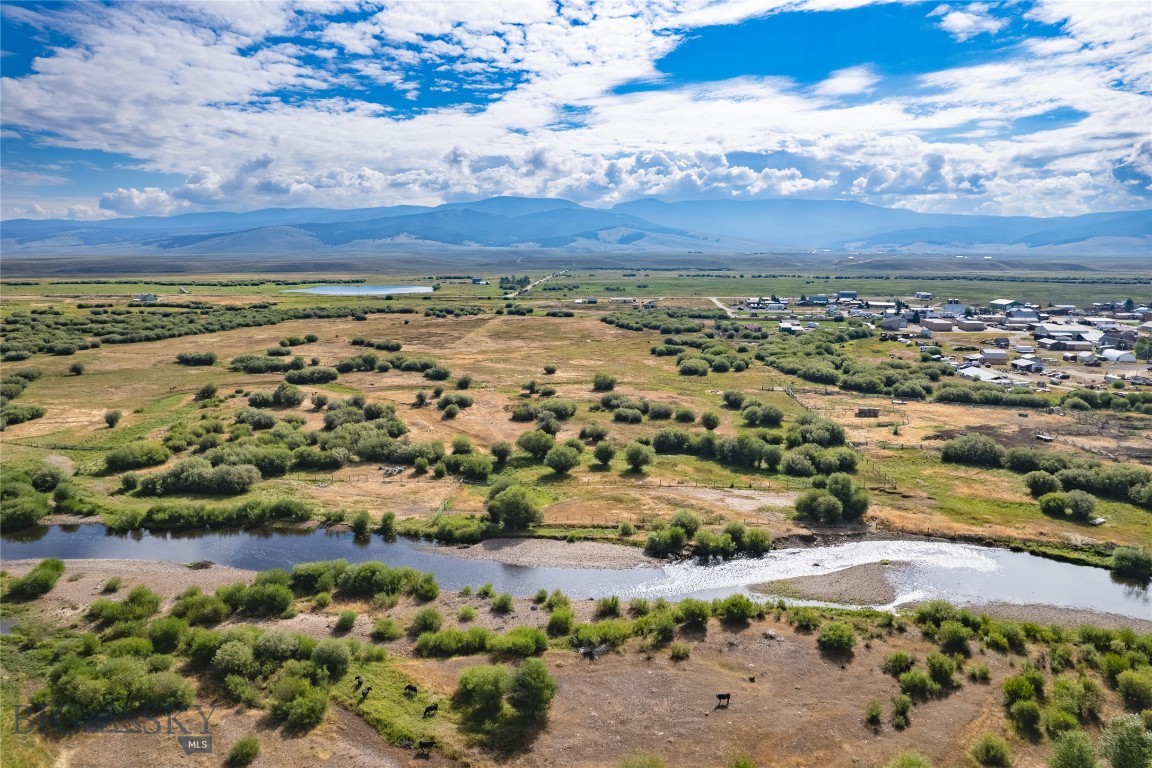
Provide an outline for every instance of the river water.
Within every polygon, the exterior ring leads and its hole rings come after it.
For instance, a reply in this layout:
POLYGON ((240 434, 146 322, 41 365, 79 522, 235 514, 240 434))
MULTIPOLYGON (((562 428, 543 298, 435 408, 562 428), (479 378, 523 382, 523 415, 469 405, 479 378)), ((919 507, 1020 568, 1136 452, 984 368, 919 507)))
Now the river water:
POLYGON ((370 296, 397 294, 430 293, 434 290, 429 286, 370 285, 354 284, 339 284, 337 285, 323 285, 302 289, 288 289, 281 292, 331 296, 355 296, 359 295, 370 296))
POLYGON ((186 563, 204 560, 247 569, 291 568, 295 563, 343 558, 351 562, 374 560, 434 573, 441 586, 448 590, 491 583, 500 591, 526 597, 541 589, 560 589, 576 599, 616 594, 622 597, 715 597, 746 591, 749 586, 772 580, 829 573, 857 565, 887 561, 907 564, 887 571, 898 596, 892 605, 941 597, 958 604, 977 605, 990 602, 1031 603, 1107 612, 1142 619, 1152 619, 1152 598, 1147 584, 1136 584, 1115 577, 1107 570, 1052 561, 1024 553, 972 545, 925 541, 866 541, 820 547, 774 550, 757 559, 742 558, 705 565, 686 560, 655 568, 603 569, 529 567, 455 557, 439 548, 403 539, 385 543, 379 537, 358 541, 352 534, 323 531, 252 531, 230 530, 112 534, 99 525, 32 527, 0 538, 0 557, 6 559, 51 557, 144 559, 186 563))

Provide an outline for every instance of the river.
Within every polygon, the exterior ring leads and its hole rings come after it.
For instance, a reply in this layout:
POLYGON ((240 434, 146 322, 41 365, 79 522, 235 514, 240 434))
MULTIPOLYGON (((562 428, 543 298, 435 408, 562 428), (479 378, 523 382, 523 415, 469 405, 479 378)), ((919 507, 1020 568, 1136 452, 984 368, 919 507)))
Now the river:
POLYGON ((1059 562, 1009 550, 954 543, 926 541, 862 541, 831 546, 772 550, 761 558, 742 558, 705 565, 692 561, 673 562, 659 568, 605 569, 530 567, 454 557, 439 547, 411 541, 357 540, 352 534, 323 531, 247 531, 237 530, 110 533, 97 524, 74 526, 38 526, 2 536, 0 554, 5 559, 57 557, 68 559, 105 558, 156 560, 186 563, 205 560, 246 569, 290 568, 298 562, 344 558, 351 562, 374 560, 434 573, 443 588, 450 590, 490 583, 499 591, 527 597, 540 589, 560 589, 576 599, 603 596, 680 598, 690 596, 709 598, 747 591, 748 586, 778 579, 830 573, 857 565, 888 561, 908 564, 888 572, 898 597, 892 605, 939 597, 966 606, 992 602, 1048 605, 1105 612, 1142 619, 1152 619, 1152 597, 1147 586, 1117 578, 1107 570, 1059 562))

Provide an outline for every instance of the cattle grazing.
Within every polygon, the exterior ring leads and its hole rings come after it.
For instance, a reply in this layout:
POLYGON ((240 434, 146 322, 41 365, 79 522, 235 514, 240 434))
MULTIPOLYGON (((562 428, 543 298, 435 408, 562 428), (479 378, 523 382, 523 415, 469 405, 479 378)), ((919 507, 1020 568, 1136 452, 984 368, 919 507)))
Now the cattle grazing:
POLYGON ((425 707, 423 717, 426 718, 435 713, 438 712, 438 704, 434 703, 425 707))
POLYGON ((717 693, 716 697, 718 701, 717 708, 721 707, 726 708, 730 705, 731 693, 717 693))
POLYGON ((592 661, 594 661, 609 650, 609 645, 606 643, 594 647, 590 646, 580 647, 576 650, 582 657, 592 661))
POLYGON ((753 683, 757 682, 756 681, 756 676, 753 675, 748 677, 748 682, 753 683))
POLYGON ((354 679, 355 684, 354 689, 358 690, 362 687, 364 683, 364 679, 361 675, 357 675, 354 679))
POLYGON ((413 696, 418 693, 418 689, 415 685, 411 684, 407 684, 404 689, 404 694, 413 696))
POLYGON ((372 690, 372 686, 365 686, 361 691, 361 698, 362 700, 366 699, 372 690))
POLYGON ((426 757, 430 756, 430 750, 435 744, 435 739, 428 739, 426 740, 422 740, 418 742, 418 749, 416 753, 416 757, 426 757))

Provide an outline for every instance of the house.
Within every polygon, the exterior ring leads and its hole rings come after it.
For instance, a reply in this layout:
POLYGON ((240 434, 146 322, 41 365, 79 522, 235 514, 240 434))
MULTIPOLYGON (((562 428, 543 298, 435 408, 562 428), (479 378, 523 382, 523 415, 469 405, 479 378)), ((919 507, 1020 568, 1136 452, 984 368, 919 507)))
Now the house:
POLYGON ((894 315, 882 319, 879 326, 884 330, 897 330, 905 328, 908 326, 908 322, 903 316, 894 315))
POLYGON ((1007 350, 992 348, 982 350, 982 355, 984 362, 995 364, 1008 364, 1009 354, 1007 350))
POLYGON ((1045 367, 1043 362, 1037 359, 1030 357, 1024 357, 1014 360, 1010 363, 1012 370, 1020 372, 1042 372, 1045 367))
POLYGON ((986 324, 977 320, 966 319, 958 317, 956 321, 956 328, 963 331, 977 332, 986 330, 986 324))
POLYGON ((948 332, 953 330, 954 324, 952 319, 922 319, 920 324, 922 328, 928 329, 932 331, 948 332))
POLYGON ((1134 363, 1138 361, 1132 352, 1116 349, 1104 349, 1099 354, 1099 358, 1105 362, 1116 363, 1134 363))
POLYGON ((1034 353, 1035 349, 1033 345, 1018 344, 1015 348, 1016 352, 1022 355, 1028 355, 1034 353))
POLYGON ((1086 365, 1093 365, 1098 363, 1098 359, 1094 352, 1088 351, 1083 351, 1076 355, 1077 362, 1086 365))
POLYGON ((914 293, 914 298, 918 300, 925 301, 929 301, 933 298, 933 294, 929 292, 923 291, 918 291, 914 293))
POLYGON ((822 294, 816 294, 810 297, 810 303, 814 305, 824 305, 828 304, 829 300, 826 294, 820 293, 822 294))
POLYGON ((837 292, 837 298, 842 300, 844 299, 855 300, 857 297, 857 291, 853 290, 842 290, 837 292))
POLYGON ((1017 323, 1039 322, 1039 314, 1034 309, 1020 308, 1010 308, 1005 311, 1005 316, 1007 320, 1017 323))
POLYGON ((158 295, 151 293, 147 293, 145 294, 140 294, 134 297, 133 301, 148 303, 154 302, 158 301, 158 295))
POLYGON ((996 312, 1004 312, 1009 309, 1023 306, 1023 302, 1018 300, 1002 299, 997 299, 989 302, 989 308, 996 312))

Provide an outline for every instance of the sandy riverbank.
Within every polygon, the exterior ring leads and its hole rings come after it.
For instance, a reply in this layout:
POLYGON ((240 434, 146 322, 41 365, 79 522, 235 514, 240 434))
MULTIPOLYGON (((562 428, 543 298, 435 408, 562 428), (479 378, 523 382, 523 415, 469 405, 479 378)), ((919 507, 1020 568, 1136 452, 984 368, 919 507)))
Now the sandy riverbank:
POLYGON ((646 555, 640 548, 609 543, 582 541, 572 543, 547 539, 512 538, 486 540, 471 546, 459 548, 437 547, 435 553, 470 559, 494 561, 510 565, 568 568, 617 569, 645 566, 656 567, 666 562, 646 555))
POLYGON ((753 591, 792 599, 821 601, 861 606, 890 604, 897 598, 897 594, 888 577, 892 569, 900 567, 897 563, 886 565, 879 563, 870 563, 851 567, 831 573, 778 580, 752 586, 753 591))

